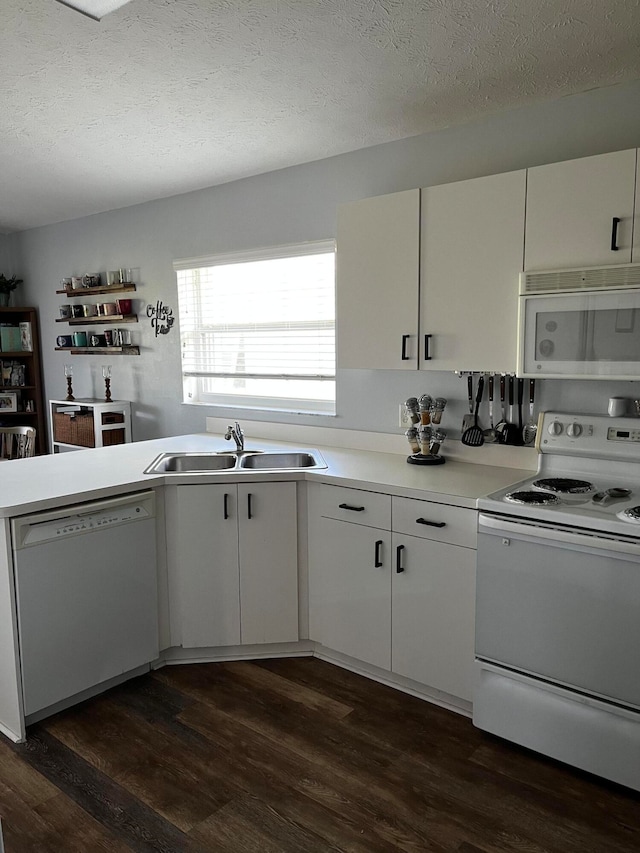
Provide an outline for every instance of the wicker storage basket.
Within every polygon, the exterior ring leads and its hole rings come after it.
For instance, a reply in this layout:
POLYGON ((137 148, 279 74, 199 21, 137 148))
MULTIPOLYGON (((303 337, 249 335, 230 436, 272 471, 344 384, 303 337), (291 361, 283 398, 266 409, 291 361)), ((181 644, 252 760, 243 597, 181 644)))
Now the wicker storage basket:
POLYGON ((80 411, 76 412, 55 412, 53 416, 54 422, 54 440, 58 442, 86 447, 95 447, 95 440, 93 420, 93 415, 89 412, 80 411))
POLYGON ((104 430, 102 433, 103 446, 111 446, 125 443, 125 429, 115 429, 113 430, 104 430))

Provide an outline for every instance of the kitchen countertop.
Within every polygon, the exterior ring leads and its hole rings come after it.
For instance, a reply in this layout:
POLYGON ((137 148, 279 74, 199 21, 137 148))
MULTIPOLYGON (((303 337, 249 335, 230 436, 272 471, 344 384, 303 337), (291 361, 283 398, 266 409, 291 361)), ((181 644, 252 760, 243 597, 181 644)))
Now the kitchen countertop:
POLYGON ((354 450, 316 445, 311 446, 267 440, 247 441, 247 450, 315 449, 320 451, 328 467, 320 470, 287 472, 221 472, 202 474, 144 475, 143 470, 162 452, 213 452, 231 449, 221 436, 204 433, 177 436, 96 449, 85 449, 9 462, 0 466, 0 517, 9 517, 148 488, 177 484, 243 481, 309 480, 475 508, 478 498, 530 476, 531 470, 492 466, 448 459, 446 464, 428 468, 406 464, 406 455, 385 452, 354 450))

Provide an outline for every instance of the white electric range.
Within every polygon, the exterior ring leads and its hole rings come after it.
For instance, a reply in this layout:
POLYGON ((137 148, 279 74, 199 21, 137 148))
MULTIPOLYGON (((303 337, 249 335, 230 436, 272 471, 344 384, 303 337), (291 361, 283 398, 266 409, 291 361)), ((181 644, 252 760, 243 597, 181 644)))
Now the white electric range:
POLYGON ((479 727, 586 770, 640 790, 640 420, 551 412, 540 415, 536 445, 540 455, 537 475, 479 500, 476 631, 476 657, 479 663, 479 682, 474 701, 474 723, 479 727))

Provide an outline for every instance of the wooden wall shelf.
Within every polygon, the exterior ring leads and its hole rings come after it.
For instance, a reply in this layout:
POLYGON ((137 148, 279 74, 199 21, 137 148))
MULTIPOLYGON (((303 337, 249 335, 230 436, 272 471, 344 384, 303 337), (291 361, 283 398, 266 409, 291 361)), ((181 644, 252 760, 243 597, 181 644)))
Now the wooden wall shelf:
POLYGON ((109 323, 138 323, 138 316, 135 314, 129 314, 127 315, 116 315, 96 316, 72 318, 59 318, 54 322, 61 323, 67 323, 73 326, 90 324, 91 325, 109 323))
POLYGON ((125 355, 140 355, 140 347, 136 345, 134 346, 107 346, 85 347, 55 347, 55 351, 60 351, 67 352, 73 355, 80 354, 102 354, 125 355))
POLYGON ((58 295, 65 295, 69 298, 84 298, 90 295, 98 295, 122 292, 131 292, 136 290, 136 283, 130 283, 117 286, 91 287, 85 287, 72 290, 55 290, 58 295))

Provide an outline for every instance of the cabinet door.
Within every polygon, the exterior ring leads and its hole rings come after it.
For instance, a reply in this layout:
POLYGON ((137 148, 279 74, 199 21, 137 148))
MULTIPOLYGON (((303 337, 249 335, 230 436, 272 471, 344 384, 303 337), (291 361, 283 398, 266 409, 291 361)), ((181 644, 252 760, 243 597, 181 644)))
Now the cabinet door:
POLYGON ((636 163, 636 151, 633 149, 532 168, 528 170, 526 217, 525 270, 536 270, 629 263, 631 259, 636 163), (620 220, 617 226, 617 251, 612 250, 613 218, 620 220))
POLYGON ((309 614, 310 638, 329 648, 386 670, 390 669, 391 613, 390 534, 379 530, 323 517, 314 519, 310 544, 309 587, 309 614))
POLYGON ((420 330, 422 339, 419 367, 426 370, 477 370, 495 372, 511 372, 516 370, 516 339, 519 274, 523 267, 524 224, 526 173, 525 170, 422 189, 420 330))
POLYGON ((349 203, 339 207, 337 221, 337 367, 342 368, 387 369, 417 369, 417 343, 419 276, 419 189, 349 203))
POLYGON ((292 482, 238 484, 238 493, 241 623, 241 640, 243 644, 286 642, 298 640, 297 524, 296 484, 292 482))
POLYGON ((392 671, 453 696, 470 701, 472 697, 474 656, 475 592, 475 550, 404 535, 393 534, 394 561, 398 546, 404 546, 400 558, 403 571, 398 572, 395 561, 392 574, 392 671))
POLYGON ((240 615, 237 524, 237 486, 230 484, 197 486, 178 486, 177 494, 176 570, 182 640, 182 646, 186 648, 240 644, 240 615))

